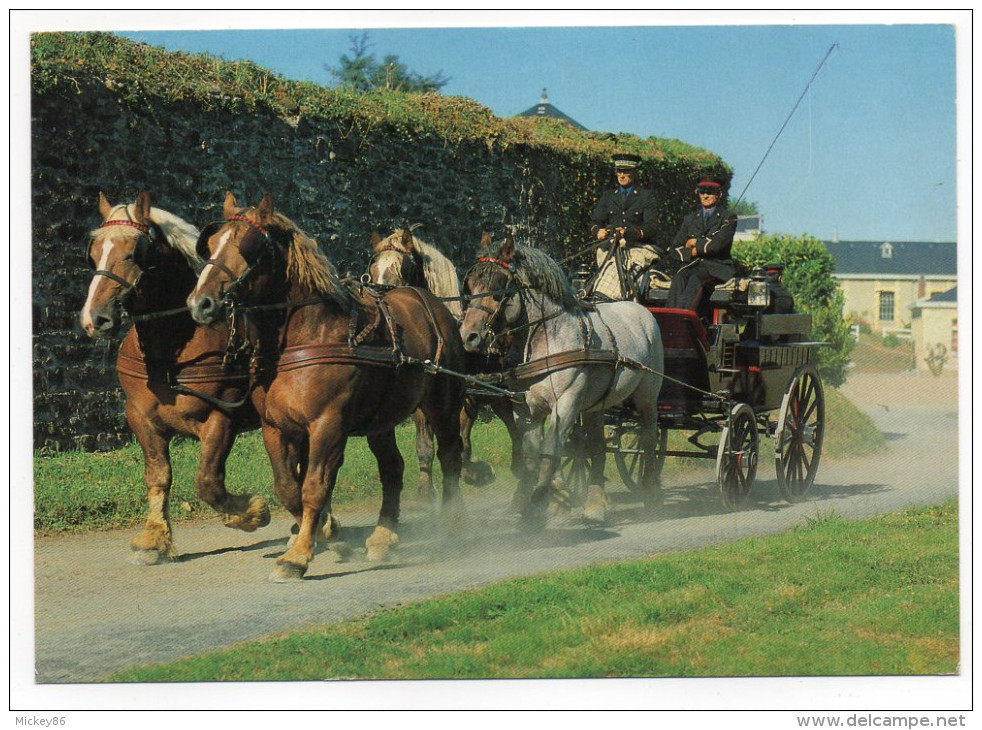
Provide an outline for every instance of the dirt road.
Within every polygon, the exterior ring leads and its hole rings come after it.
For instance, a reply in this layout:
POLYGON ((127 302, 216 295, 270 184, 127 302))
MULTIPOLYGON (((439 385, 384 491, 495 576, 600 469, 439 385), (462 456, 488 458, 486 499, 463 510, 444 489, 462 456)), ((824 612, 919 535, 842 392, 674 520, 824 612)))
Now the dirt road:
POLYGON ((724 511, 705 471, 697 481, 668 489, 665 507, 656 517, 645 514, 627 492, 611 488, 614 507, 609 526, 599 530, 571 520, 533 537, 522 537, 506 507, 511 494, 510 485, 498 485, 468 500, 469 523, 464 533, 450 533, 426 507, 410 502, 404 511, 400 545, 392 562, 382 565, 365 562, 361 548, 375 515, 341 513, 350 554, 343 562, 334 550, 318 554, 304 583, 283 585, 266 582, 275 558, 283 551, 290 522, 284 518, 251 535, 231 531, 214 521, 178 526, 177 546, 184 556, 178 563, 139 568, 128 563, 128 541, 134 530, 40 539, 35 546, 36 681, 40 683, 91 682, 125 667, 169 660, 280 631, 346 619, 379 609, 522 575, 595 563, 637 558, 665 551, 690 548, 754 535, 781 532, 817 514, 836 513, 849 517, 860 517, 933 502, 958 494, 958 406, 955 377, 857 375, 842 389, 888 436, 891 453, 871 459, 824 460, 808 501, 794 506, 782 502, 771 463, 762 462, 748 508, 735 514, 724 511))

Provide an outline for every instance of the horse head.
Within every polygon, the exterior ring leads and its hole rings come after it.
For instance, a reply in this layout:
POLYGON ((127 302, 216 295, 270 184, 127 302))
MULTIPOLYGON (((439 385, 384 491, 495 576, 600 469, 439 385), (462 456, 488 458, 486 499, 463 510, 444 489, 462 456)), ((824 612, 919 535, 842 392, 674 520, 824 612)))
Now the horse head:
POLYGON ((263 275, 270 273, 271 265, 278 256, 282 260, 286 253, 273 243, 270 232, 274 219, 273 202, 269 195, 264 195, 259 204, 252 208, 240 208, 232 192, 228 190, 223 205, 224 220, 207 225, 198 239, 197 252, 204 262, 195 287, 187 298, 187 304, 194 320, 204 325, 213 323, 225 314, 229 306, 255 294, 254 290, 262 286, 263 275))
POLYGON ((517 323, 522 315, 523 306, 520 294, 523 286, 516 274, 515 265, 516 246, 510 231, 501 245, 495 246, 489 233, 485 232, 482 237, 477 260, 465 276, 463 287, 467 307, 459 330, 466 350, 473 353, 489 352, 496 339, 507 335, 507 328, 517 323))
POLYGON ((147 306, 152 296, 143 296, 147 288, 144 273, 158 268, 162 270, 177 262, 189 273, 193 254, 183 253, 171 246, 155 217, 165 220, 171 229, 197 234, 197 230, 177 217, 152 208, 150 195, 142 190, 132 205, 112 205, 101 191, 99 197, 99 209, 103 224, 89 234, 87 257, 93 273, 86 301, 80 313, 80 324, 91 338, 111 337, 118 331, 124 314, 130 314, 147 306))
POLYGON ((423 268, 423 260, 410 226, 406 225, 404 228, 383 239, 378 233, 373 231, 370 242, 373 254, 368 271, 370 282, 386 286, 413 286, 426 288, 427 284, 423 268))

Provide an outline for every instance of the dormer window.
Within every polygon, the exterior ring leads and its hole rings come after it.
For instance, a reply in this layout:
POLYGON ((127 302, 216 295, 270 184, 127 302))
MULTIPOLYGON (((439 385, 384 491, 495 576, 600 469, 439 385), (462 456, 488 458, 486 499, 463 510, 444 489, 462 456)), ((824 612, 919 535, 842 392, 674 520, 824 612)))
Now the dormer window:
POLYGON ((893 255, 893 245, 888 242, 883 242, 880 247, 881 251, 881 255, 883 259, 891 259, 893 255))

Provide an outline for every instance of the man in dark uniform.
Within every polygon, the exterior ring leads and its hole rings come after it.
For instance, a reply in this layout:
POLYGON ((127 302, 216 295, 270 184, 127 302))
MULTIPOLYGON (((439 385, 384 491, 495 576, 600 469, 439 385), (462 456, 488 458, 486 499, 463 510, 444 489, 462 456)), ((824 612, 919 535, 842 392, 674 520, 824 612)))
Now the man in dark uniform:
POLYGON ((591 217, 591 235, 603 243, 597 249, 597 263, 600 269, 589 287, 590 293, 599 293, 611 299, 631 298, 635 295, 634 282, 635 276, 657 258, 656 251, 649 246, 654 242, 656 212, 654 195, 648 190, 637 185, 638 169, 641 159, 638 155, 626 154, 614 154, 613 160, 617 186, 604 192, 599 199, 591 217))
POLYGON ((700 209, 684 218, 681 226, 672 243, 672 248, 668 255, 669 263, 679 267, 673 278, 666 303, 666 307, 696 310, 704 292, 708 287, 727 280, 735 275, 735 268, 730 253, 738 217, 727 208, 722 199, 722 188, 718 180, 704 179, 698 183, 695 191, 700 201, 700 209))

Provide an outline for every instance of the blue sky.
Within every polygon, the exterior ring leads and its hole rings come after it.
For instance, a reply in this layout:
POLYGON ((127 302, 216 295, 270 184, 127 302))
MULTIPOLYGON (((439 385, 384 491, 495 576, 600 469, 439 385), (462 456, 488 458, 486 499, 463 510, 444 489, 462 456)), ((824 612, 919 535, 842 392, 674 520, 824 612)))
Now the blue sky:
POLYGON ((865 24, 574 27, 381 28, 368 23, 333 29, 286 28, 311 19, 286 12, 282 30, 125 32, 128 37, 169 49, 209 53, 229 59, 250 59, 287 77, 331 85, 325 64, 334 65, 350 48, 350 38, 367 28, 375 57, 394 54, 410 68, 425 75, 440 71, 451 78, 442 93, 471 97, 501 116, 512 116, 536 104, 544 87, 555 106, 591 129, 679 139, 717 153, 734 168, 733 198, 743 190, 827 51, 837 44, 744 196, 758 204, 769 232, 807 233, 826 239, 956 240, 956 124, 955 27, 931 16, 896 16, 864 14, 865 24))

